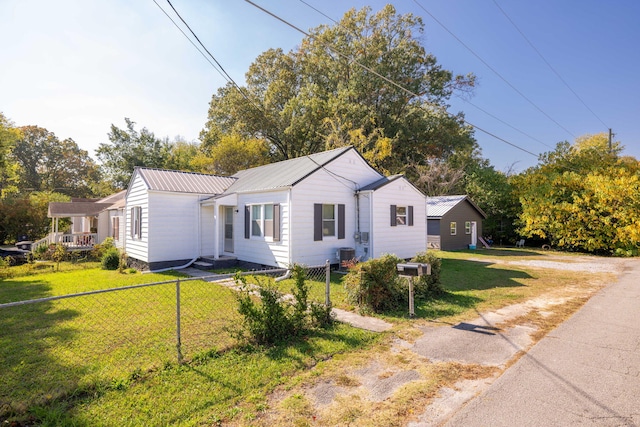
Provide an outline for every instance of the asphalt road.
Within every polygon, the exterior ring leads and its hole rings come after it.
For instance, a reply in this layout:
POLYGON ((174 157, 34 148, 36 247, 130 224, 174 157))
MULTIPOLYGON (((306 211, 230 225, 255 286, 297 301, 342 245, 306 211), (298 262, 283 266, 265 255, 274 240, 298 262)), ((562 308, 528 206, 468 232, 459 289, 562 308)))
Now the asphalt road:
POLYGON ((525 355, 490 386, 487 391, 471 401, 453 416, 445 425, 470 427, 481 426, 640 426, 640 260, 633 260, 617 282, 605 288, 589 300, 582 309, 539 342, 525 355))

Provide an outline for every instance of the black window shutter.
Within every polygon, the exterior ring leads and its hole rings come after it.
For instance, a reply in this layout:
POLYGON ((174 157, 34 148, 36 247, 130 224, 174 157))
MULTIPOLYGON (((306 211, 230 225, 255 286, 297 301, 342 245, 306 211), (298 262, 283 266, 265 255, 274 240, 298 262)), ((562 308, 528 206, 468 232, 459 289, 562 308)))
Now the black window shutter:
POLYGON ((274 204, 273 207, 273 241, 280 241, 280 208, 280 204, 274 204))
POLYGON ((343 204, 339 204, 338 207, 338 239, 344 239, 345 237, 345 205, 343 204))
POLYGON ((407 223, 408 221, 408 226, 413 226, 414 224, 413 206, 408 206, 408 216, 407 223))
POLYGON ((250 207, 246 205, 245 204, 244 211, 244 229, 245 239, 249 239, 250 237, 250 207))
POLYGON ((322 204, 314 204, 314 241, 319 241, 323 240, 322 237, 322 204))
POLYGON ((392 227, 397 226, 396 206, 397 205, 391 205, 390 208, 390 224, 392 227))

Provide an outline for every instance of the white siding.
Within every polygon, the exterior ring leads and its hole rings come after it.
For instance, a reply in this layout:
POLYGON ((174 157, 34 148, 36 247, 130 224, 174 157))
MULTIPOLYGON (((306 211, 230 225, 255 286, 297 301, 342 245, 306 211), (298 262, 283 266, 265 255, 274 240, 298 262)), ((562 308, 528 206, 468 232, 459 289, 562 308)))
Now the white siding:
MULTIPOLYGON (((201 209, 200 228, 201 244, 201 250, 200 254, 204 256, 213 256, 215 248, 215 237, 214 233, 215 227, 215 219, 214 206, 202 206, 201 209)), ((219 215, 220 220, 223 222, 225 218, 221 215, 219 215)))
POLYGON ((234 245, 235 255, 242 260, 267 265, 285 267, 289 265, 289 252, 290 232, 289 221, 290 217, 289 212, 288 197, 289 189, 270 192, 251 193, 238 195, 238 203, 237 207, 238 211, 235 215, 234 222, 234 245), (244 223, 245 205, 256 204, 272 204, 280 204, 281 212, 281 229, 279 241, 271 241, 268 239, 255 237, 245 238, 244 223))
POLYGON ((371 235, 372 237, 371 229, 372 211, 371 207, 372 199, 372 192, 364 192, 359 194, 358 202, 359 206, 359 214, 357 220, 360 228, 355 231, 359 231, 361 236, 365 233, 368 233, 368 237, 367 241, 361 240, 355 244, 356 253, 355 254, 357 258, 363 261, 371 257, 370 249, 371 235))
POLYGON ((419 252, 426 251, 426 198, 412 186, 404 177, 386 185, 373 193, 373 218, 372 231, 370 238, 372 245, 371 257, 378 257, 384 254, 394 254, 401 258, 411 258, 419 252), (391 226, 390 205, 405 206, 413 206, 414 226, 403 225, 391 226))
POLYGON ((110 211, 103 211, 98 214, 97 227, 97 243, 102 243, 105 239, 111 235, 111 220, 110 211))
POLYGON ((296 185, 293 190, 292 204, 293 228, 292 252, 294 262, 309 265, 319 265, 328 260, 332 263, 338 263, 337 249, 344 247, 356 248, 355 234, 357 225, 355 190, 376 181, 383 176, 373 169, 354 151, 350 151, 296 185), (345 239, 334 237, 324 237, 322 241, 314 241, 313 209, 315 203, 340 205, 345 204, 345 239))
POLYGON ((199 256, 199 226, 200 222, 199 215, 200 207, 198 194, 184 193, 154 192, 150 191, 148 195, 148 212, 143 212, 143 240, 145 235, 144 223, 148 225, 147 229, 148 243, 148 262, 156 262, 193 259, 199 256))
POLYGON ((133 180, 126 197, 126 204, 125 215, 126 221, 121 222, 121 228, 124 228, 126 243, 126 251, 128 256, 145 262, 149 262, 148 254, 149 234, 148 220, 149 216, 148 195, 147 187, 137 171, 134 175, 133 180), (140 239, 133 239, 131 236, 131 220, 130 209, 139 205, 142 209, 142 234, 140 239))

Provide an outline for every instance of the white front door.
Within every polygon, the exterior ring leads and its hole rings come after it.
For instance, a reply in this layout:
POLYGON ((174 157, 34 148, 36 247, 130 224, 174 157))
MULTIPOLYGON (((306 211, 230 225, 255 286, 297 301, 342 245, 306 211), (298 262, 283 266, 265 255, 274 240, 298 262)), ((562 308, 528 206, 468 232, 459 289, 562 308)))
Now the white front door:
POLYGON ((234 253, 233 230, 234 208, 228 206, 224 208, 224 252, 234 253))
POLYGON ((477 245, 477 222, 473 221, 471 223, 471 240, 470 244, 474 246, 477 245))

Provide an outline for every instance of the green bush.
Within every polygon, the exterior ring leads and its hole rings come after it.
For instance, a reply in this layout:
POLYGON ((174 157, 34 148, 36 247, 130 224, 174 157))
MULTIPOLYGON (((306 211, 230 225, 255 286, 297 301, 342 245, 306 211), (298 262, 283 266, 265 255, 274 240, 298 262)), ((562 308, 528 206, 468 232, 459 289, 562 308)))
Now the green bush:
POLYGON ((349 302, 356 305, 363 311, 372 311, 377 313, 396 309, 405 304, 408 299, 405 282, 397 276, 397 264, 404 261, 394 255, 386 254, 379 258, 371 259, 353 266, 345 277, 343 281, 349 302))
POLYGON ((102 254, 101 263, 101 268, 105 270, 118 270, 120 263, 120 254, 116 248, 110 248, 102 254))
POLYGON ((249 339, 258 344, 273 344, 287 340, 293 337, 304 335, 313 327, 327 327, 332 323, 331 308, 316 302, 308 303, 308 296, 309 290, 306 281, 306 271, 302 266, 296 265, 292 267, 294 283, 292 291, 293 297, 293 302, 286 301, 283 294, 278 291, 272 278, 266 278, 256 277, 258 285, 248 285, 244 276, 236 275, 236 282, 241 282, 241 291, 236 294, 239 306, 238 311, 243 317, 243 330, 234 334, 238 338, 245 338, 247 334, 249 339), (256 292, 260 298, 258 302, 255 297, 256 292))
POLYGON ((440 281, 441 265, 441 259, 430 252, 420 252, 410 262, 426 263, 431 265, 431 275, 425 275, 414 281, 414 295, 419 298, 424 298, 440 294, 444 292, 444 288, 440 281))
POLYGON ((107 237, 102 243, 94 245, 90 253, 90 257, 95 260, 102 260, 105 254, 106 253, 116 248, 114 240, 112 237, 107 237))

